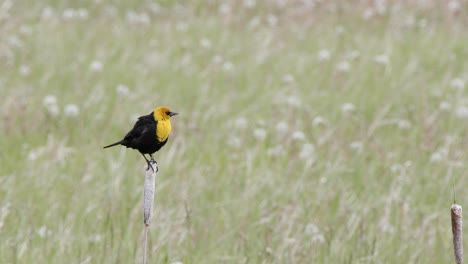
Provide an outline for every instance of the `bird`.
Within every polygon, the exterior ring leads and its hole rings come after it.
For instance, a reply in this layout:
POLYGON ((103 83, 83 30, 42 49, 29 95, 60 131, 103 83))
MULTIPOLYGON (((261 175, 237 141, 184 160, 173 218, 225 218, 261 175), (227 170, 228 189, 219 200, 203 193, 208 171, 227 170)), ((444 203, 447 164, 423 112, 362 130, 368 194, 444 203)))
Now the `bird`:
POLYGON ((154 160, 153 154, 162 148, 167 142, 172 128, 170 118, 179 114, 171 111, 168 107, 161 106, 156 108, 152 112, 147 115, 140 116, 134 125, 134 126, 125 136, 122 140, 103 147, 104 149, 118 145, 122 145, 126 147, 138 150, 144 157, 148 165, 147 169, 151 168, 154 172, 154 169, 151 164, 151 161, 158 163, 154 160), (151 160, 147 159, 146 154, 149 154, 151 160))

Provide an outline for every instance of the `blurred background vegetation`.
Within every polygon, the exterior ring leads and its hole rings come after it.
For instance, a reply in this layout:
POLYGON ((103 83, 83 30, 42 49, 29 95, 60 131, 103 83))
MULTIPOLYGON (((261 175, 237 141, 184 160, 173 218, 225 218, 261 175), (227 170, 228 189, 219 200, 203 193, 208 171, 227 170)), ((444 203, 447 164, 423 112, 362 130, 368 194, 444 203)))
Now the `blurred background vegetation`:
POLYGON ((0 263, 132 263, 141 261, 143 168, 145 163, 138 152, 121 148, 105 150, 101 147, 122 138, 140 115, 147 114, 162 104, 181 114, 173 119, 173 132, 166 147, 155 155, 160 169, 149 243, 149 263, 449 263, 453 261, 449 210, 455 188, 459 205, 467 205, 466 184, 468 97, 468 2, 464 0, 384 1, 253 0, 187 1, 8 1, 0 3, 0 263))

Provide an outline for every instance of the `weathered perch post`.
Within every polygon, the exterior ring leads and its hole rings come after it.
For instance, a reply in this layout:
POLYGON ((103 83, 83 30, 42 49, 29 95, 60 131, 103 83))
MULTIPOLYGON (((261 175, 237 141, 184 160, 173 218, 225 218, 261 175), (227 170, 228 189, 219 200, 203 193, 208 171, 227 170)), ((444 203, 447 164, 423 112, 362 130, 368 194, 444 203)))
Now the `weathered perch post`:
POLYGON ((147 255, 147 242, 149 226, 151 222, 151 218, 153 210, 154 197, 155 193, 156 180, 158 169, 158 164, 154 161, 149 161, 154 169, 154 171, 150 168, 147 169, 145 174, 143 202, 144 220, 145 229, 144 230, 144 239, 143 260, 143 264, 147 263, 146 259, 147 255))
POLYGON ((462 207, 454 202, 454 203, 451 207, 451 216, 452 228, 453 240, 454 252, 455 260, 456 264, 462 264, 463 262, 463 230, 462 223, 463 225, 462 214, 462 207))

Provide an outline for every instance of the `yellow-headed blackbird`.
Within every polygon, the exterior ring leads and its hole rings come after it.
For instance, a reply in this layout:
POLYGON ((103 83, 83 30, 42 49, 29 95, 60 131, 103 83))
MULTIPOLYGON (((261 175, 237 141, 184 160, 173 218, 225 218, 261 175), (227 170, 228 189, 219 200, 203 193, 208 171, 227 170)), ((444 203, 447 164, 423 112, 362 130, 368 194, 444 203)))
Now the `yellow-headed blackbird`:
POLYGON ((129 131, 122 140, 104 147, 106 148, 118 145, 121 145, 138 150, 143 156, 148 164, 148 170, 150 166, 154 170, 150 162, 146 157, 145 154, 149 154, 151 158, 151 161, 155 161, 152 155, 167 143, 169 135, 172 129, 170 120, 172 116, 179 114, 172 111, 168 107, 159 107, 149 114, 139 117, 132 130, 129 131))

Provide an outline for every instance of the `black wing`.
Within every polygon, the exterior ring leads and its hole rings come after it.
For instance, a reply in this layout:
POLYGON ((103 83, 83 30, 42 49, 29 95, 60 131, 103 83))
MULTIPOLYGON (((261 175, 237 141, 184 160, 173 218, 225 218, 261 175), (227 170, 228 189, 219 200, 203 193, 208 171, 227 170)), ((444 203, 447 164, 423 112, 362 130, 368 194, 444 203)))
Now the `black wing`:
POLYGON ((136 128, 140 126, 143 126, 149 124, 156 124, 157 120, 156 122, 153 115, 153 113, 151 113, 148 115, 140 116, 134 126, 134 128, 136 128))
POLYGON ((125 136, 123 141, 128 142, 130 142, 139 138, 148 131, 148 130, 153 129, 156 127, 157 121, 155 121, 152 112, 151 114, 139 117, 132 130, 129 131, 125 136))

